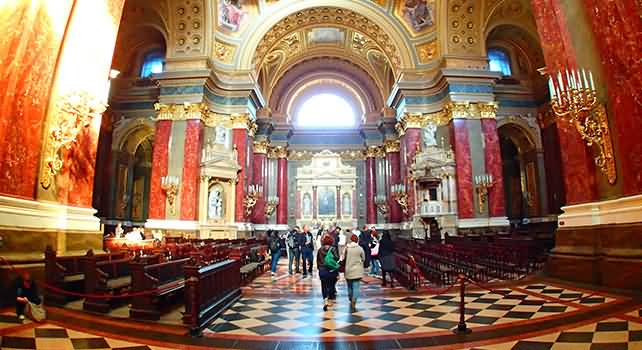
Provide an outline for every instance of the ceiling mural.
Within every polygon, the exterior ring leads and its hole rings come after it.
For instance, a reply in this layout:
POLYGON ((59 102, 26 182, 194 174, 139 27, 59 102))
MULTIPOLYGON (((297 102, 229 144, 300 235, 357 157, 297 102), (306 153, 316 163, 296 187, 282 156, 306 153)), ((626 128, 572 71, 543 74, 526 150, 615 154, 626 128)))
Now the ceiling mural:
POLYGON ((217 9, 217 23, 219 30, 230 35, 240 35, 246 28, 254 17, 258 14, 258 0, 217 0, 218 4, 217 9))
POLYGON ((436 30, 436 0, 398 0, 395 2, 394 13, 395 17, 403 24, 409 34, 413 37, 421 36, 436 30))

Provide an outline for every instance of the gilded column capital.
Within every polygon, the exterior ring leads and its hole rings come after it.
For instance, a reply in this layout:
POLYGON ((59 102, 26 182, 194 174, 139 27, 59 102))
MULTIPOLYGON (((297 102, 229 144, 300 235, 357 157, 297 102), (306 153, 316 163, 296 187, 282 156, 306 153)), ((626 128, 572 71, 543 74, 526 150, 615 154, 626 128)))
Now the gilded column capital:
POLYGON ((263 154, 267 154, 270 147, 270 143, 266 140, 261 140, 263 141, 255 141, 253 145, 253 149, 254 153, 263 154))
POLYGON ((482 119, 496 119, 496 113, 498 109, 498 106, 496 102, 490 102, 488 103, 481 103, 477 104, 479 112, 479 118, 482 119))
POLYGON ((400 144, 399 140, 386 140, 385 142, 384 140, 384 145, 385 153, 400 152, 400 144))
POLYGON ((278 146, 274 147, 270 147, 268 153, 268 154, 270 158, 275 158, 280 159, 287 158, 288 154, 288 150, 287 147, 281 146, 278 146))
POLYGON ((381 158, 385 157, 385 153, 384 146, 380 146, 373 145, 371 146, 370 146, 366 149, 365 154, 366 158, 381 158))
POLYGON ((158 114, 156 120, 171 120, 176 121, 195 120, 206 120, 208 117, 208 108, 206 104, 202 103, 192 103, 186 102, 181 104, 169 104, 155 103, 154 107, 158 114))
POLYGON ((240 114, 232 114, 230 118, 230 119, 232 123, 232 128, 235 129, 249 129, 251 125, 252 122, 249 115, 250 114, 244 113, 240 114))
POLYGON ((481 103, 461 102, 450 102, 443 108, 448 120, 457 119, 495 119, 498 106, 496 102, 481 103))

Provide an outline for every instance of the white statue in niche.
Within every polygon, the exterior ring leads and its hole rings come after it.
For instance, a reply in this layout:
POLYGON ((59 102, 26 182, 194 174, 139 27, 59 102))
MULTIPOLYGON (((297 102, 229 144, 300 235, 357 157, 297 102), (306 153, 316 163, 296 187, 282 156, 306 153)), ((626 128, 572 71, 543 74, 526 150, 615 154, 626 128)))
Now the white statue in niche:
POLYGON ((211 188, 209 195, 208 202, 208 219, 222 219, 223 215, 223 191, 221 185, 216 185, 211 188))
POLYGON ((302 210, 303 208, 303 216, 308 217, 312 216, 312 205, 311 198, 309 194, 310 193, 305 193, 303 197, 302 210))
POLYGON ((226 145, 227 137, 227 128, 224 127, 220 125, 219 125, 215 127, 215 141, 213 141, 217 144, 226 145))
POLYGON ((350 215, 352 212, 352 205, 351 196, 347 193, 345 193, 342 198, 342 214, 345 215, 350 215))
POLYGON ((432 147, 437 146, 436 133, 437 127, 436 125, 432 123, 428 123, 424 129, 423 130, 423 138, 424 146, 427 147, 432 147))
POLYGON ((211 138, 208 138, 202 150, 202 158, 201 162, 205 162, 211 159, 212 155, 214 151, 214 144, 211 138))

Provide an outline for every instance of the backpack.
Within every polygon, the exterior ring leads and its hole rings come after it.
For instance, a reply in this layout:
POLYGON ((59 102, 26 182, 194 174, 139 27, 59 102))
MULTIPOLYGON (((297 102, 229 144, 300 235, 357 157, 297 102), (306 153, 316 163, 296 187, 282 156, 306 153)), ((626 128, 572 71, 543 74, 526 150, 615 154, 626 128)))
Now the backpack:
POLYGON ((339 270, 340 266, 334 255, 333 253, 332 255, 332 249, 334 248, 330 248, 326 253, 325 257, 324 258, 324 266, 330 271, 335 271, 339 270))
POLYGON ((295 239, 295 234, 291 232, 290 232, 287 238, 287 244, 290 249, 296 249, 297 247, 297 245, 295 239))

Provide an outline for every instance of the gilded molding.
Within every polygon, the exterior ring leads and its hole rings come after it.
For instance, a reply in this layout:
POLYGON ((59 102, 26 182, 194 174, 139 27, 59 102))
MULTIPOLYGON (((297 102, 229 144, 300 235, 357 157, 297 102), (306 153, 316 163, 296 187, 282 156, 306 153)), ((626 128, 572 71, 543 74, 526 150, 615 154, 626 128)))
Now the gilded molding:
POLYGON ((253 151, 254 153, 263 154, 267 154, 270 147, 270 143, 266 140, 261 140, 263 141, 255 141, 253 144, 253 151))
POLYGON ((59 98, 57 102, 57 110, 50 125, 48 136, 45 141, 44 159, 44 163, 42 167, 40 183, 44 189, 48 189, 51 185, 53 178, 63 166, 62 151, 70 148, 72 143, 76 142, 76 138, 82 129, 89 126, 94 118, 99 117, 105 110, 107 106, 95 97, 84 91, 73 92, 59 98))
POLYGON ((344 161, 364 160, 366 152, 362 150, 349 150, 345 151, 339 152, 340 158, 344 161))
POLYGON ((384 142, 384 148, 386 153, 400 152, 400 144, 399 140, 387 140, 385 141, 384 142))
POLYGON ((457 119, 496 119, 496 113, 498 106, 496 102, 481 103, 461 102, 451 102, 444 106, 444 111, 448 120, 457 119))
POLYGON ((447 117, 447 113, 441 112, 437 112, 435 113, 424 114, 418 113, 407 113, 402 116, 400 120, 395 126, 399 136, 403 136, 408 128, 416 128, 423 129, 429 124, 437 125, 438 126, 445 125, 450 121, 447 117))
POLYGON ((385 157, 385 151, 383 146, 371 146, 367 148, 366 153, 366 158, 381 158, 385 157))
POLYGON ((288 151, 287 147, 281 146, 276 146, 274 147, 270 147, 268 153, 269 158, 278 159, 288 158, 288 151))
POLYGON ((155 103, 154 107, 158 114, 155 120, 164 120, 181 121, 198 119, 199 120, 205 120, 208 114, 208 108, 206 104, 202 103, 193 104, 193 103, 186 102, 182 104, 167 104, 155 103))

